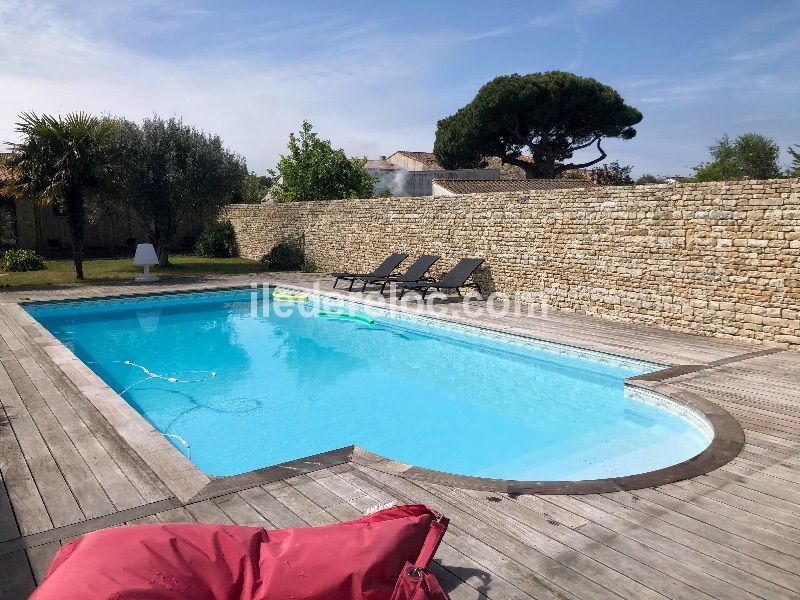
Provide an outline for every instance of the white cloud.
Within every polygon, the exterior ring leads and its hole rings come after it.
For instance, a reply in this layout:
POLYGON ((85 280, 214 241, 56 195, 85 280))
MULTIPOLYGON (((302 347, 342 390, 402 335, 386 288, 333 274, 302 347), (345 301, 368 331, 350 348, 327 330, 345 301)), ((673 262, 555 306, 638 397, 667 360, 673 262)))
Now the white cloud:
POLYGON ((733 61, 770 61, 778 59, 791 54, 797 53, 800 48, 800 37, 793 35, 785 39, 777 41, 752 50, 736 52, 732 57, 733 61))
POLYGON ((556 24, 561 20, 562 16, 556 13, 545 15, 539 15, 529 20, 518 25, 500 27, 484 31, 467 34, 461 37, 461 41, 471 42, 515 34, 527 30, 549 27, 556 24))
POLYGON ((14 140, 13 124, 20 112, 63 113, 77 110, 126 116, 135 120, 157 113, 163 116, 182 116, 186 122, 221 136, 228 147, 246 156, 250 167, 262 171, 273 165, 285 147, 289 131, 296 131, 304 117, 316 125, 320 133, 355 155, 386 153, 397 147, 430 148, 433 139, 435 118, 419 108, 436 104, 428 95, 426 65, 432 65, 450 49, 434 36, 417 36, 406 40, 378 39, 371 35, 350 36, 325 54, 281 62, 255 53, 237 56, 214 48, 187 58, 162 58, 126 47, 105 38, 99 28, 107 15, 96 16, 89 22, 66 16, 54 7, 21 3, 4 4, 0 11, 0 56, 4 56, 0 71, 0 141, 14 140))
POLYGON ((622 0, 574 0, 571 5, 576 14, 580 16, 597 14, 612 10, 622 3, 622 0))
POLYGON ((782 146, 797 142, 799 80, 794 73, 797 39, 792 28, 800 13, 776 9, 718 35, 698 40, 693 55, 676 69, 637 70, 633 64, 600 62, 588 44, 608 38, 591 23, 598 13, 618 8, 618 0, 589 0, 561 4, 546 14, 517 13, 506 22, 494 21, 483 30, 465 32, 459 19, 398 28, 398 20, 346 17, 346 11, 287 12, 292 16, 221 21, 222 14, 196 8, 187 0, 123 0, 111 2, 0 0, 0 142, 15 139, 13 124, 22 111, 61 113, 77 110, 120 115, 137 120, 150 115, 177 116, 206 131, 219 134, 229 147, 247 157, 250 167, 260 172, 273 166, 289 135, 307 117, 323 135, 353 155, 377 156, 398 149, 431 149, 437 120, 467 102, 487 79, 497 73, 565 68, 600 77, 618 89, 629 103, 646 113, 636 138, 629 142, 609 141, 609 158, 636 165, 638 171, 674 172, 684 170, 707 156, 706 146, 725 130, 733 134, 745 127, 772 135, 782 146), (508 36, 530 41, 521 51, 494 56, 508 36), (764 122, 748 123, 751 115, 762 115, 764 122))

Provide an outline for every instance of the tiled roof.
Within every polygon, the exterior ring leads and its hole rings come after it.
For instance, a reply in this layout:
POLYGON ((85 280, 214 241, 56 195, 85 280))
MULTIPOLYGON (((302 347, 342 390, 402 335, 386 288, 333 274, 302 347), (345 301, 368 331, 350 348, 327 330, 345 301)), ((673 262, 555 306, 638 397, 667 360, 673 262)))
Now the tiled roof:
POLYGON ((426 168, 430 170, 443 170, 436 160, 435 155, 431 152, 423 152, 405 151, 401 150, 396 152, 397 153, 417 161, 425 165, 426 168))
POLYGON ((454 194, 462 194, 496 192, 509 192, 577 188, 593 187, 594 183, 586 181, 566 179, 517 179, 495 180, 444 180, 434 179, 432 183, 454 194))
POLYGON ((379 159, 377 160, 367 160, 364 166, 365 169, 395 170, 399 168, 395 165, 391 163, 384 159, 379 159))

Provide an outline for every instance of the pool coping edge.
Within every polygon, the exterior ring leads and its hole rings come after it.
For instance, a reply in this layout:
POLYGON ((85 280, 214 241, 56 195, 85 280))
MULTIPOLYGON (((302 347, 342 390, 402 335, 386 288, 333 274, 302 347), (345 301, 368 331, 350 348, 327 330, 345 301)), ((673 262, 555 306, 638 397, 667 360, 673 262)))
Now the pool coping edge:
MULTIPOLYGON (((36 301, 3 303, 16 322, 36 329, 35 342, 94 406, 181 502, 196 501, 294 476, 350 461, 377 470, 413 479, 461 488, 511 494, 586 494, 624 491, 658 486, 695 477, 713 471, 735 458, 743 448, 745 439, 741 425, 727 410, 695 393, 680 389, 668 383, 669 379, 718 365, 675 365, 624 380, 627 387, 658 394, 698 412, 712 427, 714 435, 708 447, 693 458, 659 470, 624 477, 579 481, 524 481, 484 478, 446 473, 406 464, 379 455, 354 445, 232 476, 218 477, 206 475, 128 403, 24 309, 24 305, 40 303, 36 301)), ((570 345, 529 335, 512 327, 483 327, 466 319, 427 316, 475 329, 497 332, 562 346, 570 345)), ((187 293, 229 289, 247 289, 239 285, 208 289, 208 287, 114 296, 119 298, 187 293)), ((340 294, 313 290, 316 295, 370 306, 370 302, 361 302, 340 294)), ((574 345, 573 348, 643 362, 639 359, 574 345)), ((280 286, 305 292, 311 291, 297 284, 280 286)))
POLYGON ((725 409, 695 394, 669 385, 626 381, 626 386, 659 394, 674 402, 687 406, 701 414, 707 419, 715 435, 707 448, 697 455, 685 461, 653 471, 633 475, 612 478, 576 481, 532 481, 486 478, 460 475, 433 470, 402 463, 355 446, 352 462, 383 472, 429 483, 465 489, 508 494, 577 495, 617 492, 656 487, 706 474, 733 460, 743 448, 745 439, 743 429, 737 420, 725 409))

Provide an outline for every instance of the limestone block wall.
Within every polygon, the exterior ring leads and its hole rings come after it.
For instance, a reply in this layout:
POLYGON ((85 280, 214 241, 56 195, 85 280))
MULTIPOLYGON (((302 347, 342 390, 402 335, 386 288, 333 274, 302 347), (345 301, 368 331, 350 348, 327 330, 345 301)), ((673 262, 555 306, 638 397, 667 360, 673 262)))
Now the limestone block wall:
POLYGON ((430 253, 441 255, 439 273, 452 265, 460 257, 484 257, 487 262, 479 280, 489 289, 514 295, 546 293, 550 307, 626 321, 715 336, 729 336, 784 343, 800 349, 800 179, 593 188, 441 197, 391 198, 265 205, 231 205, 226 212, 234 225, 242 255, 258 259, 289 235, 305 234, 307 257, 325 270, 370 270, 390 252, 405 251, 414 256, 430 253))

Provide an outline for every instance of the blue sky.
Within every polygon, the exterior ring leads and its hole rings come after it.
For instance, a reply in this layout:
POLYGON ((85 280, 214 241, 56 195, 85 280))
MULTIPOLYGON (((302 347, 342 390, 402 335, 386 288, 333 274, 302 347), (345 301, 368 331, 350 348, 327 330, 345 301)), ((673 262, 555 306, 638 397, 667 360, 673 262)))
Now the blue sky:
POLYGON ((634 140, 607 142, 608 159, 635 166, 635 173, 686 174, 707 156, 707 147, 722 133, 762 132, 782 145, 782 161, 787 164, 786 145, 800 143, 800 0, 728 0, 660 1, 630 0, 402 2, 246 2, 110 1, 29 2, 1 0, 0 13, 0 141, 13 140, 16 116, 23 111, 63 113, 76 110, 123 115, 136 120, 154 113, 182 116, 186 122, 219 135, 259 173, 274 165, 289 135, 307 117, 321 134, 354 155, 372 157, 399 149, 430 150, 437 121, 467 103, 483 83, 500 74, 565 69, 610 84, 645 115, 634 140))

